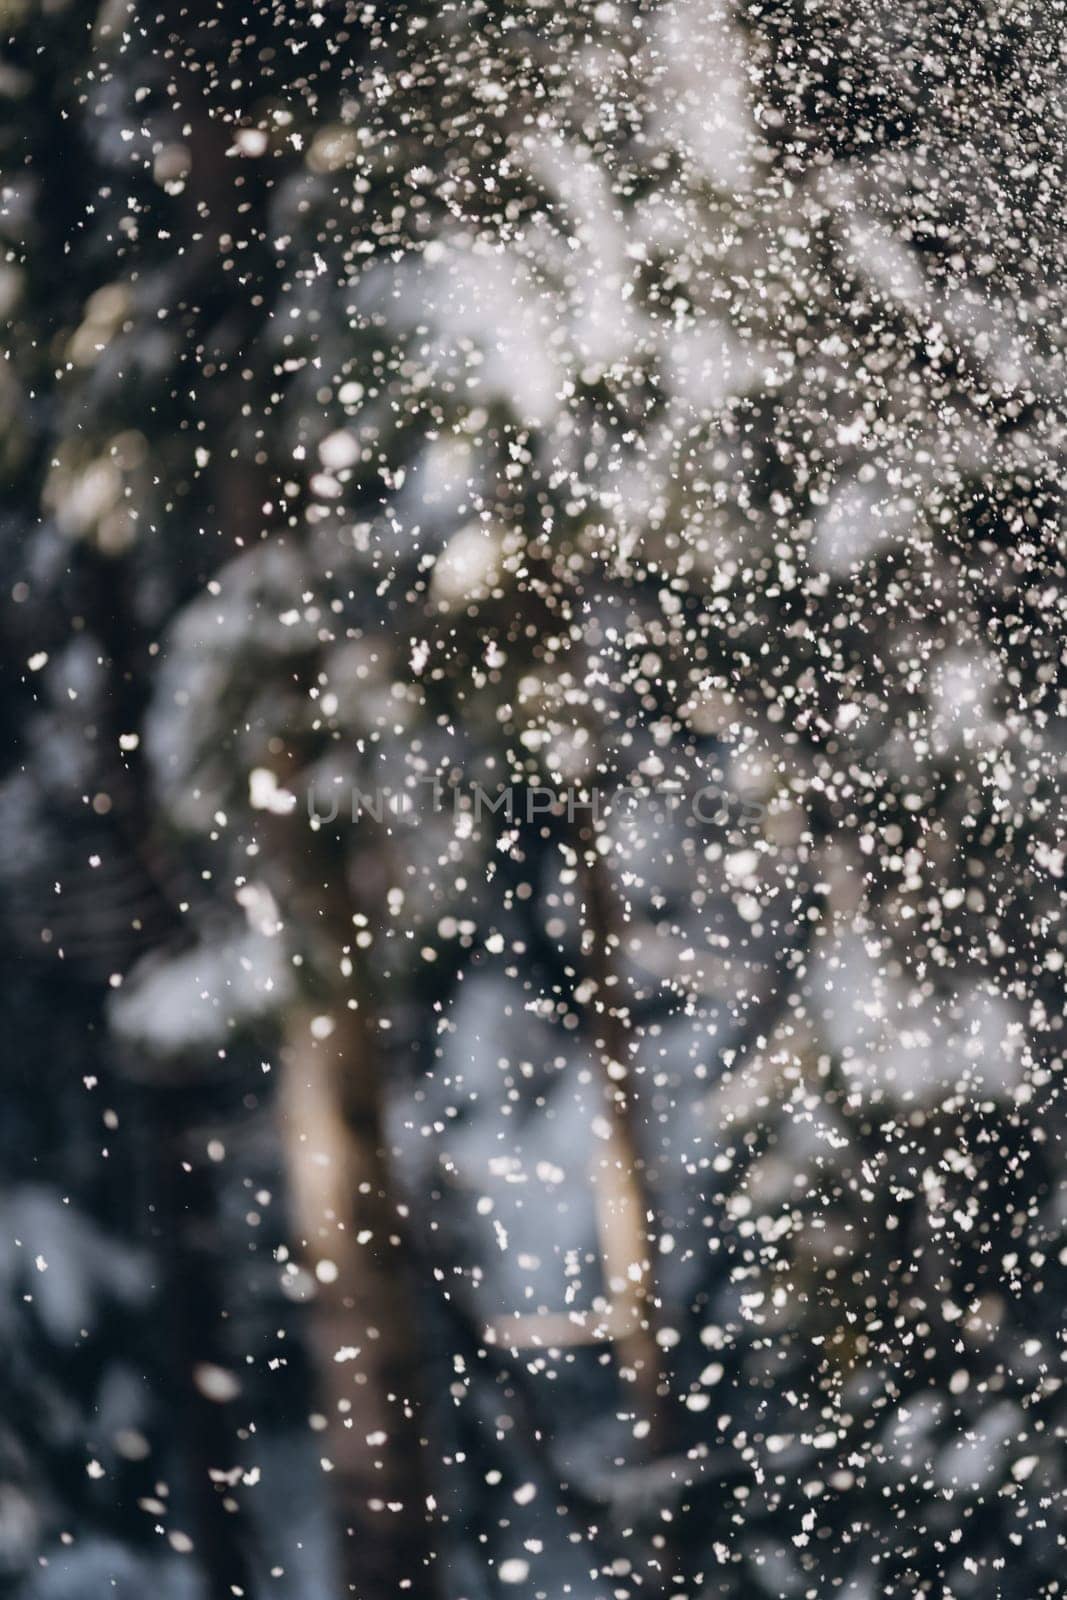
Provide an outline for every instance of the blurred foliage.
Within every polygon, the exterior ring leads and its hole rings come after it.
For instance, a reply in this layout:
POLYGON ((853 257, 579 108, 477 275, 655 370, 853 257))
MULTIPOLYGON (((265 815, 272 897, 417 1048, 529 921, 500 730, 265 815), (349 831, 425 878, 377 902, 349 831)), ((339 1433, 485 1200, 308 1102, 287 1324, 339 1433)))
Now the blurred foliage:
POLYGON ((14 978, 3 1250, 0 1572, 19 1599, 108 1593, 495 1596, 1050 1596, 1062 1592, 1063 1023, 1063 124, 1061 8, 754 4, 304 4, 234 10, 26 0, 5 7, 1 89, 5 682, 0 933, 14 978), (408 814, 355 807, 352 793, 390 793, 408 814), (688 803, 706 789, 723 801, 712 822, 688 803), (514 813, 473 803, 509 785, 514 813), (683 804, 639 797, 672 783, 683 804))

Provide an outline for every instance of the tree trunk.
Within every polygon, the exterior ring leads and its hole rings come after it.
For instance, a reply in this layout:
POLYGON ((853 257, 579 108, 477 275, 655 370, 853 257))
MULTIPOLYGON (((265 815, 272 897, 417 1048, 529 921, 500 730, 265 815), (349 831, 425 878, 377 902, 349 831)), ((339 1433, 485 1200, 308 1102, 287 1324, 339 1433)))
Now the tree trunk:
POLYGON ((428 1594, 427 1496, 424 1481, 416 1385, 418 1359, 403 1240, 404 1217, 392 1194, 383 1139, 378 1063, 373 1024, 363 1011, 340 1006, 330 1012, 331 1032, 308 1011, 296 1013, 285 1044, 280 1110, 298 1230, 306 1266, 315 1279, 311 1324, 324 1413, 322 1457, 333 1474, 342 1529, 346 1591, 365 1600, 392 1600, 407 1587, 419 1596, 428 1594))

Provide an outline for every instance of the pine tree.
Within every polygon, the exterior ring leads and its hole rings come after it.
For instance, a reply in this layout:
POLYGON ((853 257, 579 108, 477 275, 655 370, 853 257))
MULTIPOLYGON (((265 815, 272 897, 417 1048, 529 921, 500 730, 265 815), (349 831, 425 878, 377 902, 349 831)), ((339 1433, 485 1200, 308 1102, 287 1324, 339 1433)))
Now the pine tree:
MULTIPOLYGON (((1018 1593, 1057 1593, 1059 1223, 1061 550, 1058 278, 1062 143, 1056 13, 916 5, 894 14, 775 3, 729 10, 688 5, 303 7, 260 13, 93 14, 95 59, 67 18, 26 10, 15 64, 33 104, 20 132, 52 235, 34 240, 13 201, 12 271, 41 256, 59 271, 19 286, 12 371, 34 403, 8 448, 48 600, 68 564, 93 594, 46 640, 37 743, 80 745, 86 712, 62 703, 80 662, 101 664, 83 787, 103 798, 92 825, 133 838, 139 873, 101 929, 82 905, 54 943, 90 936, 97 989, 116 971, 107 1035, 175 1166, 211 1124, 188 1214, 173 1206, 178 1280, 207 1266, 190 1219, 215 1238, 192 1333, 224 1438, 237 1415, 217 1400, 255 1337, 226 1282, 251 1141, 286 1148, 295 1217, 262 1290, 308 1301, 322 1456, 334 1472, 349 1592, 626 1594, 988 1593, 1008 1564, 1018 1593), (83 137, 87 159, 72 179, 55 106, 83 137)), ((200 1513, 208 1584, 261 1584, 267 1528, 252 1484, 217 1481, 200 1513)), ((277 1407, 302 1402, 299 1377, 282 1403, 264 1381, 241 1466, 254 1473, 267 1424, 281 1434, 275 1474, 303 1447, 277 1407)))

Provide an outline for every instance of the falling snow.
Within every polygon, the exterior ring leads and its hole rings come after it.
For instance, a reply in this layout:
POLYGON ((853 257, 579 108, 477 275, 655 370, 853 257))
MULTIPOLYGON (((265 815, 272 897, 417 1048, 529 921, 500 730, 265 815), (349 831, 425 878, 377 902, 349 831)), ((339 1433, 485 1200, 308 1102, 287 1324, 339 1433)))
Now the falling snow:
POLYGON ((829 0, 532 0, 526 4, 295 0, 243 10, 208 0, 18 0, 4 9, 0 158, 5 762, 0 777, 0 933, 10 969, 0 1306, 0 1586, 16 1600, 118 1597, 416 1600, 823 1600, 1040 1600, 1065 1593, 1063 1022, 1067 776, 1063 6, 839 5, 829 0))

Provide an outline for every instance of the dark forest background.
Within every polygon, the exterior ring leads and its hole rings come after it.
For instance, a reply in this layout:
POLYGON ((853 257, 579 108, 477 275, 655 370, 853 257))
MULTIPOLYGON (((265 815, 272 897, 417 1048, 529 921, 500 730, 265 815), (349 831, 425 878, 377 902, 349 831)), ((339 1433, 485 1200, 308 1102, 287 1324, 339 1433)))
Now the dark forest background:
POLYGON ((6 1011, 0 1163, 0 1591, 16 1600, 395 1598, 1048 1597, 1064 1593, 1063 785, 1067 703, 1064 641, 1063 7, 812 3, 240 4, 1 0, 0 597, 0 938, 6 1011))

